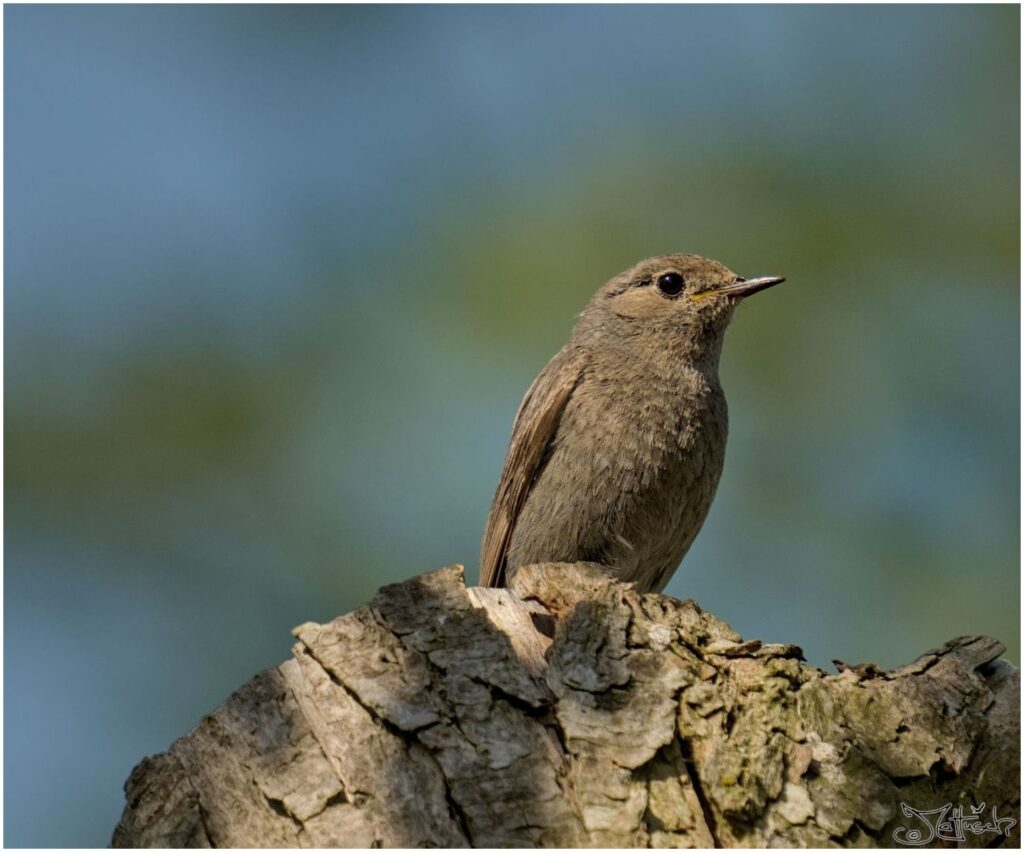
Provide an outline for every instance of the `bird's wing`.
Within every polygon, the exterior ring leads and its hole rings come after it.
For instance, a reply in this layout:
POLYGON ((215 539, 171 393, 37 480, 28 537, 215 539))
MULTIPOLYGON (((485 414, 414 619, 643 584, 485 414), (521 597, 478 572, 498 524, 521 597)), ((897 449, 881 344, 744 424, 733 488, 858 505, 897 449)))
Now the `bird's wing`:
POLYGON ((577 354, 562 350, 546 366, 533 382, 523 399, 514 422, 512 435, 499 482, 491 507, 482 542, 480 586, 504 586, 506 582, 505 569, 507 551, 518 516, 557 430, 562 413, 582 375, 582 363, 577 354))

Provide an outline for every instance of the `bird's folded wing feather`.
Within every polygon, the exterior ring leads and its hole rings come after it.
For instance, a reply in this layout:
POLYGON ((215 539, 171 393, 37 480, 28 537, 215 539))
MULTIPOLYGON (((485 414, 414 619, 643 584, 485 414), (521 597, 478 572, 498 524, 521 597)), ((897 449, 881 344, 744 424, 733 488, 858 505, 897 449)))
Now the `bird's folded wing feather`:
POLYGON ((526 393, 515 418, 512 436, 483 537, 480 582, 480 586, 505 586, 505 562, 508 548, 518 516, 557 430, 562 413, 582 375, 582 363, 576 354, 562 350, 540 373, 526 393))

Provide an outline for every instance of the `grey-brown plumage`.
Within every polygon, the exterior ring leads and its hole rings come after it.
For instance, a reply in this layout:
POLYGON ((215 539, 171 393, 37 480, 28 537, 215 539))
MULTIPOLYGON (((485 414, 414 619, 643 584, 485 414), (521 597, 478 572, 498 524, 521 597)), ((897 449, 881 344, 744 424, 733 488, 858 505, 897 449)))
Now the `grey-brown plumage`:
POLYGON ((779 278, 742 279, 717 262, 694 255, 676 254, 646 259, 602 286, 581 314, 568 343, 540 373, 522 400, 484 535, 481 559, 481 586, 504 586, 519 566, 532 563, 588 561, 604 565, 622 580, 636 582, 642 591, 661 591, 695 538, 709 510, 723 466, 727 428, 727 404, 718 379, 718 363, 725 330, 740 299, 783 280, 779 278))

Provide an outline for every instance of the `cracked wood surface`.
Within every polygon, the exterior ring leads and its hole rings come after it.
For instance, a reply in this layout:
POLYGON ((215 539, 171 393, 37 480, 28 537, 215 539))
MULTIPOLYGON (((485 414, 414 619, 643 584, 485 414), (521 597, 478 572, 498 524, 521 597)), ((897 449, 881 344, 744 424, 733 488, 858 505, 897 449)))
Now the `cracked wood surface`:
MULTIPOLYGON (((1020 672, 1001 659, 1001 644, 985 637, 962 637, 892 672, 840 663, 834 676, 804 664, 798 647, 746 641, 694 603, 635 591, 585 566, 539 565, 519 570, 510 589, 465 588, 461 566, 449 567, 381 590, 370 604, 324 625, 308 623, 295 629, 294 659, 258 675, 168 750, 137 765, 125 785, 127 805, 113 838, 113 846, 647 846, 651 847, 892 846, 894 830, 924 828, 900 803, 916 810, 971 804, 1019 821, 1020 672)), ((1019 845, 1019 824, 1008 833, 968 834, 966 845, 1019 845)))

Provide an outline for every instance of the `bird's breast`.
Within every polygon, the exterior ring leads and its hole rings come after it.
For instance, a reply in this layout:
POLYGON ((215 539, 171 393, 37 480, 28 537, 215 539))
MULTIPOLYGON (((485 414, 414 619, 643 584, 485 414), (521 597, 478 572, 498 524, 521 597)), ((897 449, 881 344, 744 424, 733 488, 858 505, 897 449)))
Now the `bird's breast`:
POLYGON ((651 375, 625 385, 616 382, 584 379, 564 412, 558 436, 570 439, 573 446, 555 447, 573 452, 586 451, 577 461, 596 475, 607 474, 622 488, 633 489, 667 484, 681 476, 695 475, 707 464, 721 463, 727 431, 727 410, 724 396, 716 378, 695 371, 682 377, 651 375))

